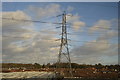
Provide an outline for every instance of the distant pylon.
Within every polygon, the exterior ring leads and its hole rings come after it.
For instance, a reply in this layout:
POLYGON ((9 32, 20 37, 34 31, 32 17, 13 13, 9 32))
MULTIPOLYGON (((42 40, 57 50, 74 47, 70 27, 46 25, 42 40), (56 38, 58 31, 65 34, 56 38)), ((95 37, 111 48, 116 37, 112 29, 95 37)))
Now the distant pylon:
MULTIPOLYGON (((63 59, 62 55, 65 56, 66 62, 67 62, 67 66, 69 69, 68 68, 70 75, 69 73, 69 77, 73 77, 71 65, 71 61, 69 51, 68 42, 67 33, 66 20, 66 13, 64 10, 64 13, 62 15, 62 29, 61 42, 59 51, 58 60, 58 68, 60 69, 62 61, 62 57, 63 59)), ((61 70, 59 70, 60 72, 61 74, 61 70)))

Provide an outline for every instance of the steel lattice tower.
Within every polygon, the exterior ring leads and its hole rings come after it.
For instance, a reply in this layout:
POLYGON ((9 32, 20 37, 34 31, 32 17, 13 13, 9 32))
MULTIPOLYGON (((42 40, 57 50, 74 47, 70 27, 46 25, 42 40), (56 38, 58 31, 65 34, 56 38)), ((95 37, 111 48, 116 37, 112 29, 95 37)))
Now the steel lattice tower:
MULTIPOLYGON (((64 55, 65 57, 67 61, 66 60, 67 64, 67 65, 69 69, 69 74, 70 72, 69 76, 72 77, 73 77, 72 73, 71 62, 69 51, 68 44, 67 32, 66 21, 66 13, 65 11, 62 15, 62 28, 61 41, 59 52, 58 59, 58 67, 59 69, 61 67, 62 59, 64 55), (63 56, 62 56, 62 55, 63 55, 63 56)), ((61 73, 61 70, 58 71, 61 73)))

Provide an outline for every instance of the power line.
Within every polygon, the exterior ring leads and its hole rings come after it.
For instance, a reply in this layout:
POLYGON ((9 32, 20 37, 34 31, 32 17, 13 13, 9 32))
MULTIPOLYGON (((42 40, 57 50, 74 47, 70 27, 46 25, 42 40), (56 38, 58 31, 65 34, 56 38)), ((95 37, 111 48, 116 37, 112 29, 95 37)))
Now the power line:
MULTIPOLYGON (((84 35, 84 37, 87 36, 99 37, 100 36, 108 35, 108 33, 96 33, 93 35, 94 34, 89 34, 79 33, 75 32, 77 33, 73 32, 69 32, 71 33, 67 33, 69 37, 70 36, 72 35, 72 36, 76 35, 74 36, 84 35), (96 36, 96 34, 97 34, 97 35, 96 36)), ((117 34, 116 36, 118 37, 117 34)), ((60 35, 61 35, 61 34, 60 33, 60 35)))
MULTIPOLYGON (((1 36, 3 37, 16 38, 28 38, 26 39, 34 38, 32 37, 21 37, 15 36, 3 35, 5 36, 1 36)), ((52 41, 50 40, 55 41, 60 41, 57 39, 41 39, 40 37, 40 40, 52 41)))
MULTIPOLYGON (((78 34, 74 33, 68 33, 68 35, 82 35, 84 34, 82 33, 76 33, 78 34)), ((85 36, 94 36, 98 37, 99 35, 87 34, 83 35, 85 36)), ((103 33, 102 35, 104 35, 103 33)), ((101 34, 100 33, 100 35, 101 35, 101 34)))
POLYGON ((94 36, 105 35, 107 33, 94 33, 99 35, 97 35, 89 34, 79 33, 71 32, 66 34, 71 35, 83 35, 84 34, 84 36, 94 36))
MULTIPOLYGON (((18 21, 31 22, 39 23, 43 23, 56 24, 63 24, 61 23, 49 22, 37 21, 31 20, 27 20, 21 19, 23 20, 11 18, 3 18, 1 19, 13 20, 18 21)), ((120 30, 118 29, 108 28, 98 27, 94 27, 94 28, 98 29, 97 28, 101 29, 112 30, 120 30)), ((66 24, 73 25, 72 23, 68 23, 66 24)), ((87 27, 91 28, 91 26, 84 26, 87 27)), ((61 26, 57 27, 55 28, 60 28, 61 26)), ((74 26, 78 26, 80 25, 76 25, 74 26)), ((73 27, 69 27, 67 28, 71 28, 73 27)))
MULTIPOLYGON (((99 43, 104 44, 108 44, 110 43, 100 42, 94 42, 86 41, 82 40, 84 41, 78 40, 73 40, 69 39, 68 41, 73 42, 81 42, 94 43, 99 43)), ((55 41, 60 41, 60 39, 56 39, 55 41)), ((71 45, 70 44, 70 46, 71 46, 71 45)))
POLYGON ((20 19, 8 18, 3 18, 1 19, 13 20, 18 21, 31 22, 39 23, 43 23, 56 24, 63 24, 61 23, 49 22, 38 21, 34 20, 27 20, 21 19, 20 21, 20 19))
POLYGON ((98 44, 96 43, 105 44, 109 44, 111 43, 100 42, 96 42, 84 41, 76 40, 72 40, 70 41, 77 42, 84 42, 91 43, 95 43, 98 44))
POLYGON ((1 36, 4 37, 15 38, 28 38, 29 39, 31 37, 24 37, 12 36, 1 36))
MULTIPOLYGON (((97 37, 106 35, 108 34, 101 34, 97 35, 89 34, 85 34, 84 37, 87 36, 92 36, 97 37)), ((68 35, 84 35, 81 33, 82 34, 78 33, 77 34, 75 33, 68 33, 68 35)), ((119 36, 117 35, 116 35, 117 37, 119 36)))
POLYGON ((29 32, 29 30, 26 29, 16 30, 16 28, 14 29, 13 27, 12 29, 4 29, 2 30, 4 32, 4 31, 7 31, 8 32, 10 30, 10 32, 14 33, 15 32, 15 33, 24 33, 25 31, 28 31, 27 33, 33 33, 33 32, 41 32, 46 34, 57 34, 58 32, 56 32, 55 30, 52 29, 57 29, 57 28, 53 28, 52 26, 51 28, 45 28, 45 29, 42 29, 40 31, 39 30, 32 30, 29 32), (47 31, 50 31, 50 32, 47 32, 47 31), (53 31, 53 33, 51 33, 53 31), (54 33, 55 31, 56 33, 54 33), (13 30, 15 30, 13 31, 13 30), (47 31, 46 30, 47 30, 47 31))
MULTIPOLYGON (((29 40, 29 37, 21 37, 15 36, 11 36, 7 35, 9 36, 1 36, 4 37, 17 38, 28 38, 29 40)), ((69 33, 66 33, 69 35, 67 36, 72 35, 72 36, 75 35, 82 35, 84 34, 77 34, 71 33, 73 34, 69 33)), ((84 35, 84 37, 86 36, 90 36, 97 37, 100 35, 84 35)), ((58 34, 56 33, 46 33, 45 31, 45 34, 58 34)), ((54 41, 59 41, 61 39, 57 39, 54 41)), ((54 40, 52 39, 46 39, 47 40, 54 40)), ((101 36, 105 36, 103 35, 105 34, 101 35, 101 36)), ((67 40, 70 41, 70 39, 67 40)), ((116 40, 118 39, 113 39, 116 40)), ((59 35, 61 35, 60 33, 59 35)), ((45 40, 45 39, 44 39, 44 40, 45 40)))
MULTIPOLYGON (((70 39, 67 41, 76 42, 82 42, 93 43, 97 43, 99 42, 94 42, 86 41, 74 40, 70 40, 70 39)), ((55 41, 60 41, 60 39, 42 39, 40 40, 52 41, 50 40, 55 41)), ((5 37, 16 38, 26 38, 28 37, 21 37, 13 36, 15 37, 11 36, 3 36, 1 37, 5 37)), ((105 44, 110 44, 108 43, 100 42, 98 43, 105 44)), ((73 45, 68 45, 71 46, 73 45)), ((28 38, 28 39, 29 39, 30 38, 28 38)))
MULTIPOLYGON (((118 27, 118 29, 110 28, 97 27, 93 27, 97 29, 98 28, 99 29, 112 30, 120 30, 118 27)), ((70 23, 67 23, 67 25, 71 25, 66 27, 69 28, 73 28, 69 26, 71 26, 74 24, 70 23)), ((86 26, 80 28, 90 27, 88 28, 94 28, 91 26, 86 25, 86 26)), ((79 25, 74 25, 75 26, 81 26, 79 25)), ((56 28, 58 28, 62 27, 60 26, 58 27, 56 28)))
MULTIPOLYGON (((58 27, 52 28, 54 27, 48 27, 50 28, 45 28, 40 30, 49 30, 58 29, 58 27)), ((23 31, 24 30, 33 32, 34 31, 39 31, 37 30, 32 30, 34 29, 30 30, 29 30, 25 28, 19 28, 23 31)), ((17 29, 15 28, 10 28, 6 29, 8 28, 5 29, 3 28, 1 29, 5 31, 6 30, 15 30, 17 29)), ((18 31, 19 31, 21 30, 16 30, 18 31)))
POLYGON ((41 19, 43 20, 48 19, 57 18, 59 15, 55 16, 48 16, 44 18, 41 19))
MULTIPOLYGON (((99 27, 95 27, 94 28, 98 29, 102 29, 109 30, 120 30, 118 27, 118 29, 108 28, 99 27)), ((89 26, 84 26, 86 27, 82 27, 80 28, 90 27, 88 28, 93 28, 93 27, 89 26)), ((68 23, 69 25, 73 25, 73 24, 72 23, 68 23)), ((73 26, 81 26, 79 25, 75 25, 73 26)), ((71 28, 73 27, 68 27, 71 28)))
MULTIPOLYGON (((40 30, 36 31, 38 30, 31 30, 33 31, 27 33, 29 33, 33 32, 31 33, 36 32, 43 32, 44 33, 45 32, 45 34, 55 34, 57 33, 52 33, 46 32, 44 31, 47 30, 55 32, 53 30, 54 29, 61 28, 61 26, 54 28, 49 28, 43 29, 39 31, 40 30), (51 30, 50 30, 50 29, 51 29, 51 30)), ((95 35, 93 35, 93 33, 88 34, 90 33, 88 33, 83 36, 87 35, 90 36, 94 36, 104 35, 108 33, 96 33, 95 31, 95 35), (96 35, 97 34, 99 35, 96 35)), ((71 32, 66 34, 70 35, 81 35, 85 33, 82 32, 71 32)), ((15 31, 17 29, 4 29, 3 33, 5 30, 13 30, 16 32, 14 33, 18 32, 16 33, 21 33, 21 31, 17 31, 19 30, 15 31)), ((85 31, 83 32, 87 32, 89 31, 85 31)), ((61 34, 58 33, 60 36, 61 34)), ((28 31, 29 31, 29 30, 28 29, 28 31)), ((13 32, 14 31, 12 31, 12 32, 13 32)))

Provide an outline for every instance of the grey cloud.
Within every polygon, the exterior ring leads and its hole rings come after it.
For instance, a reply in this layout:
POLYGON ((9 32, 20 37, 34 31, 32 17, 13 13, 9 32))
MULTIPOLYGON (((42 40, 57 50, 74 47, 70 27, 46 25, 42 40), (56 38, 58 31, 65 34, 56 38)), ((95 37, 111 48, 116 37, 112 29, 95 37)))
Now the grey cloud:
MULTIPOLYGON (((84 45, 74 48, 71 50, 72 58, 74 62, 82 63, 95 64, 99 62, 104 63, 108 64, 106 63, 109 62, 110 63, 109 61, 107 61, 101 57, 109 56, 109 60, 111 58, 112 60, 112 56, 118 56, 118 51, 117 53, 118 49, 118 45, 116 44, 108 44, 107 43, 107 39, 106 42, 104 40, 104 43, 106 43, 107 44, 104 44, 102 44, 103 40, 101 43, 101 40, 98 40, 94 43, 89 43, 89 42, 84 44, 84 45)), ((113 63, 111 62, 112 63, 110 64, 115 64, 113 63)), ((117 59, 116 60, 117 62, 117 59)))

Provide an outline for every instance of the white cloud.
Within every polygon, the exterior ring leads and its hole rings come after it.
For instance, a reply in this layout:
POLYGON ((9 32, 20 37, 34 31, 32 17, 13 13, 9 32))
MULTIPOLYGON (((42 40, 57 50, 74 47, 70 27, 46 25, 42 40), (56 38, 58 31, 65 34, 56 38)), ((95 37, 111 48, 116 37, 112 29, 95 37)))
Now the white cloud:
MULTIPOLYGON (((59 49, 60 42, 59 41, 55 41, 56 39, 56 33, 57 35, 58 31, 53 31, 40 29, 40 32, 34 31, 34 27, 33 23, 24 22, 20 21, 7 20, 3 20, 3 33, 6 35, 8 35, 8 37, 3 37, 3 62, 18 62, 29 63, 33 63, 37 62, 42 64, 45 63, 49 62, 53 62, 57 61, 57 60, 59 49), (11 38, 15 36, 18 37, 22 37, 20 38, 11 38), (50 35, 50 34, 54 34, 55 35, 50 35)), ((80 47, 74 48, 71 55, 72 55, 72 60, 79 63, 81 62, 82 63, 88 62, 89 63, 93 63, 93 64, 98 62, 101 61, 102 58, 100 57, 105 56, 112 56, 117 55, 116 49, 117 47, 117 45, 111 45, 106 43, 109 43, 107 39, 111 38, 117 35, 117 33, 113 31, 110 32, 106 32, 107 34, 103 36, 100 36, 98 39, 91 42, 86 43, 80 47), (114 48, 115 50, 115 51, 113 50, 114 48)), ((32 17, 35 17, 35 19, 39 19, 41 18, 54 16, 60 13, 61 11, 60 5, 56 4, 53 4, 42 7, 34 6, 29 6, 28 10, 26 12, 30 12, 32 17)), ((77 15, 71 16, 73 17, 67 16, 67 22, 72 24, 73 29, 76 31, 80 30, 80 29, 86 25, 86 23, 80 20, 80 16, 76 14, 77 15)), ((30 19, 31 21, 31 17, 26 14, 26 13, 22 11, 16 11, 12 12, 3 12, 3 17, 19 19, 30 19)), ((97 29, 96 27, 109 28, 112 26, 111 21, 104 20, 100 20, 92 27, 88 30, 95 32, 93 31, 99 31, 99 28, 97 29)), ((71 7, 66 8, 70 11, 71 11, 74 9, 71 7)), ((42 26, 42 28, 44 27, 46 26, 42 26)))
POLYGON ((55 47, 58 47, 60 43, 58 42, 60 41, 54 41, 57 39, 53 36, 48 34, 48 35, 41 32, 36 32, 34 36, 33 37, 35 38, 30 38, 30 41, 28 41, 28 40, 23 43, 20 43, 22 42, 16 40, 13 42, 12 43, 10 42, 9 41, 6 45, 7 45, 9 46, 5 46, 5 45, 6 40, 4 41, 3 46, 4 49, 2 50, 4 50, 3 53, 5 56, 3 56, 3 62, 18 62, 29 63, 33 63, 37 62, 42 64, 45 63, 49 62, 53 62, 57 61, 58 48, 55 47), (12 44, 7 44, 10 43, 12 44), (54 59, 53 57, 54 55, 54 59))
MULTIPOLYGON (((67 22, 72 24, 72 26, 75 31, 78 31, 82 28, 80 27, 84 27, 86 25, 85 22, 81 21, 80 20, 80 16, 76 14, 77 15, 71 16, 67 16, 67 22)), ((70 15, 72 14, 67 14, 70 15)))
MULTIPOLYGON (((67 16, 67 20, 68 22, 79 21, 80 17, 77 13, 76 15, 71 16, 67 16)), ((68 15, 73 15, 69 13, 68 15)))
POLYGON ((85 25, 85 23, 81 21, 75 21, 77 22, 73 22, 73 27, 76 31, 80 29, 80 27, 84 27, 85 25))
MULTIPOLYGON (((44 30, 40 29, 40 32, 34 31, 34 27, 33 23, 26 22, 22 21, 9 20, 3 19, 3 26, 2 24, 3 30, 3 34, 9 36, 7 37, 2 37, 4 38, 3 45, 3 62, 21 62, 26 63, 37 62, 42 64, 45 63, 49 62, 53 62, 57 61, 58 52, 60 43, 59 41, 55 41, 56 39, 54 35, 50 35, 50 34, 54 34, 58 33, 56 31, 44 30), (20 38, 14 38, 16 37, 22 37, 20 38), (48 32, 48 34, 45 33, 48 32)), ((4 12, 2 13, 3 17, 8 18, 12 18, 16 19, 25 20, 23 19, 31 20, 31 17, 27 14, 24 12, 30 12, 32 17, 35 17, 35 19, 39 19, 41 18, 54 16, 61 12, 60 5, 56 4, 52 4, 43 7, 31 6, 30 5, 28 9, 24 9, 28 11, 22 11, 4 12)), ((69 7, 68 9, 70 10, 71 9, 72 11, 72 8, 69 7)))
POLYGON ((52 4, 42 7, 33 6, 29 6, 28 9, 25 10, 26 12, 34 14, 35 15, 30 15, 32 16, 36 19, 39 19, 45 17, 49 17, 54 16, 59 13, 61 12, 60 5, 56 4, 52 4))
POLYGON ((112 30, 110 29, 115 30, 117 31, 118 27, 118 20, 116 19, 112 19, 110 20, 100 20, 96 22, 93 26, 89 28, 89 32, 91 33, 96 32, 108 32, 108 30, 112 30))
POLYGON ((18 36, 16 37, 20 36, 19 37, 25 33, 32 32, 34 28, 33 27, 33 23, 21 21, 18 20, 31 20, 31 17, 27 15, 27 14, 22 11, 14 11, 12 12, 3 12, 2 15, 3 18, 8 18, 6 19, 2 19, 2 30, 3 36, 7 35, 8 36, 12 36, 10 37, 14 36, 18 36), (16 20, 11 20, 13 19, 18 19, 16 20))
POLYGON ((106 40, 110 39, 110 40, 114 38, 117 38, 118 36, 118 32, 113 30, 109 30, 111 31, 106 31, 106 33, 101 35, 101 37, 100 35, 98 39, 105 40, 103 39, 108 39, 106 40))
POLYGON ((27 14, 22 11, 14 11, 12 12, 3 12, 2 15, 3 18, 9 18, 11 19, 3 19, 2 22, 2 28, 3 40, 7 39, 6 40, 6 41, 11 42, 13 42, 17 40, 21 40, 24 38, 14 38, 14 39, 11 37, 25 37, 25 34, 29 34, 28 33, 30 34, 32 31, 33 33, 34 27, 33 29, 33 24, 31 23, 26 22, 22 21, 11 20, 13 19, 11 18, 15 19, 23 20, 26 19, 24 20, 29 19, 29 21, 31 17, 27 15, 27 14), (5 36, 7 37, 4 37, 5 36), (8 39, 10 40, 7 40, 8 39))
MULTIPOLYGON (((57 32, 55 31, 46 30, 46 28, 44 31, 44 25, 42 30, 41 28, 39 32, 34 30, 35 25, 31 24, 27 22, 20 21, 8 20, 4 20, 3 27, 3 31, 4 35, 6 35, 9 37, 4 37, 3 46, 3 62, 18 62, 29 63, 33 63, 37 62, 42 64, 45 63, 49 62, 53 62, 57 61, 58 50, 59 49, 55 48, 59 46, 59 41, 54 41, 56 40, 55 36, 57 32), (18 37, 22 37, 20 38, 14 38, 14 36, 18 37), (50 35, 50 34, 54 34, 55 35, 50 35), (53 57, 54 55, 54 59, 53 57)), ((27 11, 29 11, 33 14, 35 14, 31 16, 33 17, 34 15, 36 18, 37 19, 45 17, 50 17, 55 15, 59 13, 60 9, 60 6, 56 4, 52 4, 42 7, 30 6, 27 11)), ((10 18, 21 19, 23 20, 23 19, 27 20, 25 19, 31 20, 31 17, 29 16, 25 13, 26 11, 17 11, 13 12, 3 12, 4 17, 10 18), (20 15, 20 18, 19 17, 20 15)))
POLYGON ((34 36, 36 35, 33 33, 24 33, 20 35, 22 36, 21 37, 25 38, 23 39, 28 39, 33 37, 34 36))
POLYGON ((96 23, 95 24, 95 25, 90 28, 90 32, 98 31, 102 30, 100 31, 107 29, 108 29, 112 26, 111 25, 110 21, 106 20, 100 20, 96 23))
MULTIPOLYGON (((108 42, 107 40, 100 40, 100 41, 91 41, 91 42, 88 42, 84 44, 83 46, 81 46, 79 50, 82 52, 80 54, 82 54, 82 55, 88 55, 88 54, 91 55, 91 54, 94 54, 98 52, 104 52, 105 50, 109 49, 109 44, 107 44, 108 42), (104 43, 104 44, 101 44, 101 43, 104 43), (99 45, 99 46, 98 45, 99 45), (90 54, 89 53, 90 53, 90 54)), ((77 51, 76 49, 75 51, 77 51)), ((96 54, 97 56, 98 54, 96 54)), ((79 54, 79 53, 78 53, 79 54)))
POLYGON ((34 27, 33 23, 30 23, 22 21, 16 21, 19 20, 31 20, 31 17, 27 15, 27 14, 22 11, 13 11, 11 12, 2 12, 2 17, 5 18, 10 18, 8 19, 2 19, 2 35, 3 33, 2 40, 2 45, 3 43, 2 48, 3 48, 2 52, 2 55, 4 55, 3 57, 3 61, 6 61, 7 59, 8 63, 11 59, 12 61, 12 58, 17 56, 18 55, 19 57, 20 53, 21 53, 27 49, 27 47, 23 47, 21 43, 32 38, 34 37, 32 36, 34 36, 32 32, 34 31, 33 25, 34 27), (12 20, 12 18, 14 19, 18 19, 16 20, 12 20))
POLYGON ((74 8, 72 6, 68 6, 67 11, 70 12, 74 10, 74 8))
POLYGON ((98 35, 96 39, 97 40, 90 41, 85 43, 81 46, 74 48, 71 52, 73 57, 72 58, 73 61, 76 62, 80 63, 93 64, 99 63, 108 64, 116 64, 118 63, 118 59, 114 57, 117 57, 118 55, 118 46, 116 40, 114 41, 112 41, 114 43, 111 43, 112 38, 113 39, 118 37, 118 31, 116 30, 117 28, 117 20, 115 19, 111 19, 113 20, 99 20, 99 21, 95 23, 96 24, 88 29, 89 30, 88 33, 90 32, 91 33, 96 32, 93 34, 98 33, 98 35))
POLYGON ((28 25, 26 26, 30 25, 28 26, 33 25, 31 23, 27 24, 29 23, 22 21, 16 21, 19 20, 27 20, 25 19, 29 20, 32 18, 30 17, 22 11, 15 11, 11 12, 2 12, 2 17, 5 18, 10 18, 8 19, 3 19, 2 24, 3 29, 5 27, 9 27, 10 25, 10 29, 12 26, 12 28, 18 26, 25 26, 28 25), (18 19, 16 20, 11 20, 13 19, 18 19), (10 20, 9 21, 9 19, 10 19, 10 20))
MULTIPOLYGON (((11 45, 8 45, 8 48, 12 50, 13 50, 14 54, 16 52, 21 52, 25 50, 27 48, 13 44, 9 44, 11 45)), ((4 54, 4 53, 3 52, 3 54, 4 54)))

